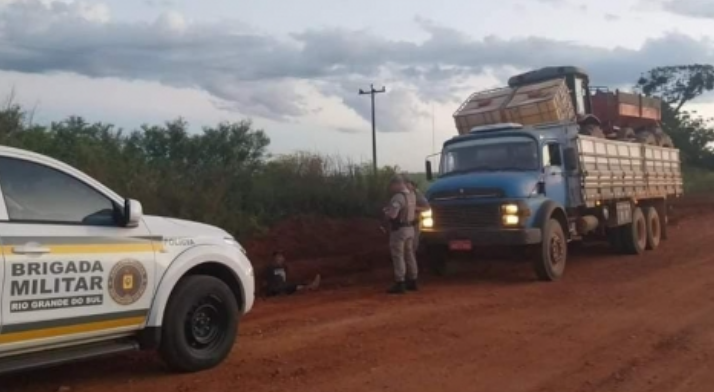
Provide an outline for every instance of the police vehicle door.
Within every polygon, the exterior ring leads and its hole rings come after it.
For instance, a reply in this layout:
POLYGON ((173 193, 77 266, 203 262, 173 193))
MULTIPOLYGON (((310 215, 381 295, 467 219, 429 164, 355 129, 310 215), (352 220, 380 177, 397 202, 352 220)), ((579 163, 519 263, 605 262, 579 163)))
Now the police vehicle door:
POLYGON ((127 335, 143 326, 154 293, 155 267, 154 242, 150 239, 148 230, 143 223, 134 228, 121 227, 117 222, 120 209, 108 196, 71 173, 62 171, 39 162, 17 157, 0 156, 0 190, 5 204, 0 223, 0 239, 5 260, 4 272, 5 282, 1 295, 3 328, 0 332, 0 352, 79 341, 101 337, 127 335))

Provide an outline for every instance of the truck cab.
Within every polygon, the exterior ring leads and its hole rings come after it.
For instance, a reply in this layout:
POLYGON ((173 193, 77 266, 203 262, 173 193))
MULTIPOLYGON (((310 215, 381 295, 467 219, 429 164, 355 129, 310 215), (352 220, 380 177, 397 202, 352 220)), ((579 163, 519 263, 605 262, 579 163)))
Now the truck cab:
MULTIPOLYGON (((426 193, 432 209, 423 215, 421 223, 422 237, 432 266, 438 271, 444 269, 448 252, 472 251, 475 247, 496 245, 523 246, 542 244, 545 229, 558 231, 547 252, 555 269, 559 267, 557 258, 563 258, 568 239, 568 220, 565 212, 568 206, 581 203, 578 190, 580 185, 572 175, 577 165, 573 145, 578 129, 576 124, 547 124, 539 126, 528 126, 512 123, 475 127, 469 134, 457 136, 444 143, 436 176, 429 160, 426 165, 427 177, 435 180, 426 193), (554 216, 559 227, 554 229, 546 227, 554 216)), ((562 271, 555 270, 558 276, 562 271)))

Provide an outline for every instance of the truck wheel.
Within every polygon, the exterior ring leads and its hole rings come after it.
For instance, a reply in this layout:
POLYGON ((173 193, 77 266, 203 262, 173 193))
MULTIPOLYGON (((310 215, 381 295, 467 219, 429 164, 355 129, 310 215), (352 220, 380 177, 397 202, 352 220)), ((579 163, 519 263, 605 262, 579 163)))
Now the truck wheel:
POLYGON ((641 208, 637 207, 633 210, 632 223, 622 226, 622 237, 625 252, 634 255, 638 255, 644 252, 647 244, 647 223, 641 208))
POLYGON ((560 223, 557 219, 550 219, 546 224, 544 229, 542 242, 534 263, 534 269, 539 280, 546 281, 554 281, 559 279, 563 274, 567 257, 567 241, 560 223))
POLYGON ((446 248, 437 246, 431 246, 427 248, 427 260, 428 266, 430 270, 434 275, 439 276, 446 276, 448 273, 448 251, 446 248))
POLYGON ((645 219, 647 223, 647 241, 646 250, 655 250, 659 246, 661 239, 661 224, 659 215, 657 211, 654 207, 647 207, 645 211, 645 219))
POLYGON ((232 291, 222 280, 209 276, 197 275, 187 277, 179 281, 170 297, 163 320, 161 340, 159 350, 161 356, 171 370, 179 372, 195 372, 215 367, 225 359, 232 349, 236 336, 238 324, 238 306, 232 291))

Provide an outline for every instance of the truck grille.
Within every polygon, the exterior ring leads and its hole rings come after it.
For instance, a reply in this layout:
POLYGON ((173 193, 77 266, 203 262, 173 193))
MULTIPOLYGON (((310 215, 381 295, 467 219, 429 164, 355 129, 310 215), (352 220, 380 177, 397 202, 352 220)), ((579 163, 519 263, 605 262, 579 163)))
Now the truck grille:
POLYGON ((491 228, 499 226, 501 217, 500 214, 500 205, 496 204, 483 204, 479 205, 431 205, 435 229, 468 229, 491 228))
POLYGON ((458 190, 438 191, 429 196, 431 200, 444 200, 464 198, 498 198, 504 196, 504 190, 497 188, 463 188, 458 190))

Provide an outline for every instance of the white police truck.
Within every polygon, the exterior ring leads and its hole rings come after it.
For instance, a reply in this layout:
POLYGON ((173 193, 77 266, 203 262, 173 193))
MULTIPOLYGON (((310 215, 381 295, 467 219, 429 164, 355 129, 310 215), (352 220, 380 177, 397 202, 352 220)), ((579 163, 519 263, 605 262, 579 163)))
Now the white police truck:
POLYGON ((200 371, 216 366, 228 356, 235 342, 240 317, 250 311, 254 300, 254 271, 244 249, 232 236, 220 228, 183 220, 144 215, 139 201, 123 198, 87 175, 61 162, 32 152, 0 146, 0 362, 0 374, 141 349, 156 349, 172 370, 182 372, 200 371))

